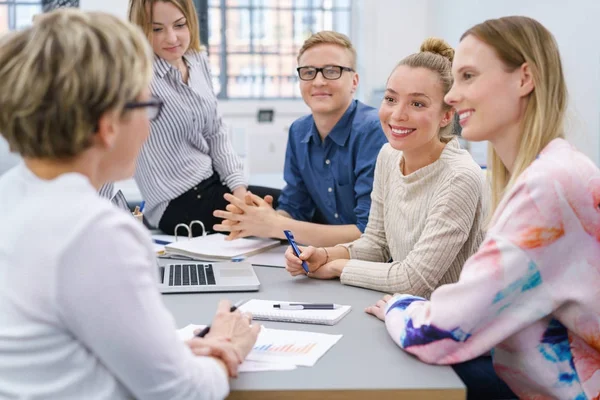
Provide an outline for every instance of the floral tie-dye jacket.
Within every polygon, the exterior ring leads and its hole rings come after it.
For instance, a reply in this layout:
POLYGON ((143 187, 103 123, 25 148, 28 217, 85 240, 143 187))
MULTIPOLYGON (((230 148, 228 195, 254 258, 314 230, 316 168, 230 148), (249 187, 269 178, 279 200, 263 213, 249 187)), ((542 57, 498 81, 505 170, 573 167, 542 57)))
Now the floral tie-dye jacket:
POLYGON ((453 364, 474 358, 492 349, 495 370, 520 398, 599 399, 600 392, 600 170, 587 158, 562 139, 554 139, 524 172, 503 199, 494 215, 491 226, 479 250, 466 262, 458 283, 442 286, 433 292, 430 301, 409 295, 396 295, 387 303, 385 324, 392 338, 401 347, 427 363, 453 364))

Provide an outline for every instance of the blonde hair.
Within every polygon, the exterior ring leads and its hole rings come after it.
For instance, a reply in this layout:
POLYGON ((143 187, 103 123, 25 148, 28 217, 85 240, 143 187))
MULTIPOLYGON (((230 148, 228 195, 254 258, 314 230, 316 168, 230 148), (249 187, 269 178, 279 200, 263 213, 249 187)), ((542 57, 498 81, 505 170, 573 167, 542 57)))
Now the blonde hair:
POLYGON ((9 143, 10 148, 25 157, 58 159, 76 156, 90 146, 99 120, 105 113, 114 110, 121 112, 126 102, 136 99, 149 84, 152 72, 151 51, 143 34, 137 27, 112 15, 97 12, 89 13, 63 8, 41 16, 31 28, 5 35, 0 41, 0 131, 9 143))
POLYGON ((325 44, 331 44, 339 46, 347 50, 351 56, 351 63, 350 67, 356 71, 356 60, 357 56, 356 51, 351 41, 346 35, 333 31, 321 31, 310 36, 303 44, 298 54, 297 60, 298 64, 302 55, 309 49, 318 45, 325 44))
POLYGON ((152 38, 153 5, 158 2, 169 3, 173 5, 179 9, 186 19, 186 23, 190 32, 190 44, 188 50, 192 50, 198 52, 205 50, 201 43, 199 32, 199 25, 198 16, 194 4, 192 0, 130 0, 129 5, 128 17, 131 22, 141 27, 150 42, 152 38))
POLYGON ((563 125, 567 104, 567 91, 558 46, 553 36, 542 24, 531 18, 519 16, 513 16, 496 19, 490 19, 471 28, 462 35, 461 40, 471 35, 491 46, 508 69, 514 71, 527 62, 533 79, 534 89, 528 96, 528 102, 521 125, 521 133, 518 145, 519 149, 511 175, 491 145, 488 153, 491 176, 491 216, 496 209, 504 194, 515 182, 520 175, 535 159, 544 147, 555 138, 564 137, 563 125))
MULTIPOLYGON (((454 50, 445 40, 438 38, 431 37, 424 40, 420 48, 420 52, 412 54, 406 57, 399 62, 396 67, 401 66, 407 66, 413 68, 425 68, 437 74, 442 85, 443 97, 449 92, 453 84, 452 70, 452 63, 454 56, 454 50)), ((439 134, 439 138, 445 144, 454 138, 454 121, 451 121, 447 126, 440 129, 439 134)), ((444 111, 450 111, 451 107, 443 101, 443 107, 444 111)))

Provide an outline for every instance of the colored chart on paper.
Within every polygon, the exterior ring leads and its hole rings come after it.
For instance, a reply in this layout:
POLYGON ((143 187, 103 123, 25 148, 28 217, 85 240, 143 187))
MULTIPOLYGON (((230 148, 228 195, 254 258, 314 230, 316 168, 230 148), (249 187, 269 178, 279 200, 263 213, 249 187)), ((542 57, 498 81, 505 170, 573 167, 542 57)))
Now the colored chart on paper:
POLYGON ((247 357, 248 360, 268 362, 282 362, 289 363, 300 366, 313 366, 333 345, 338 342, 343 335, 333 335, 310 332, 269 329, 263 327, 256 343, 253 349, 247 357))
POLYGON ((317 346, 317 343, 313 342, 312 343, 302 344, 304 345, 294 344, 289 344, 281 345, 277 346, 272 344, 267 344, 259 346, 253 348, 253 351, 258 352, 278 353, 283 354, 291 354, 289 355, 297 354, 308 354, 311 350, 317 346))

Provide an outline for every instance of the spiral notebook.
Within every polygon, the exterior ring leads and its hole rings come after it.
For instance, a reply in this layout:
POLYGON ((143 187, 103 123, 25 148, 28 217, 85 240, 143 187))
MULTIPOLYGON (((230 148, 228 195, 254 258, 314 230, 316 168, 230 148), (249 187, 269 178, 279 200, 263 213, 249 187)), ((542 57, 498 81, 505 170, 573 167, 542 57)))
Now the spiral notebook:
POLYGON ((350 312, 351 306, 345 305, 333 310, 277 310, 272 305, 284 303, 290 303, 290 301, 276 301, 252 299, 238 308, 241 312, 251 312, 253 319, 259 320, 302 323, 328 325, 334 325, 341 320, 344 316, 350 312))

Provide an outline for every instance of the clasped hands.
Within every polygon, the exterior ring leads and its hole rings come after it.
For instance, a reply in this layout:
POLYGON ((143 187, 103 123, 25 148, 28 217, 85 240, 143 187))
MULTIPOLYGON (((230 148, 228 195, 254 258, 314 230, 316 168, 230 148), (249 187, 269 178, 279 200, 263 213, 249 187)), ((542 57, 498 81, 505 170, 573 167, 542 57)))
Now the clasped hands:
MULTIPOLYGON (((233 240, 239 238, 251 236, 266 237, 278 237, 277 230, 277 220, 282 217, 272 208, 273 200, 272 196, 267 196, 263 199, 247 191, 243 193, 243 198, 225 193, 224 198, 231 203, 226 206, 226 211, 220 210, 214 211, 213 216, 225 219, 221 224, 214 225, 213 230, 220 232, 230 232, 226 240, 233 240)), ((318 248, 311 246, 306 247, 298 246, 301 252, 300 257, 296 256, 290 246, 285 252, 286 270, 293 276, 304 275, 318 279, 332 279, 339 278, 348 261, 347 259, 337 259, 329 261, 327 251, 323 248, 318 248), (309 271, 308 273, 302 268, 302 261, 306 261, 309 271)), ((381 320, 385 320, 385 307, 392 296, 386 295, 374 305, 366 308, 365 312, 373 315, 381 320)))
POLYGON ((248 313, 241 313, 237 310, 230 313, 231 304, 228 300, 223 300, 219 303, 215 317, 211 325, 210 332, 203 338, 195 337, 185 342, 195 355, 213 357, 221 360, 226 367, 230 377, 237 377, 239 364, 241 364, 252 349, 256 341, 261 328, 259 324, 251 324, 252 320, 252 316, 248 313))
POLYGON ((214 210, 213 216, 223 219, 222 223, 214 225, 213 229, 218 232, 230 232, 226 239, 227 241, 250 236, 265 237, 276 237, 281 236, 276 233, 276 224, 280 216, 273 207, 273 197, 268 195, 263 199, 249 191, 245 191, 242 196, 238 196, 228 193, 223 196, 230 203, 226 206, 226 210, 214 210))

